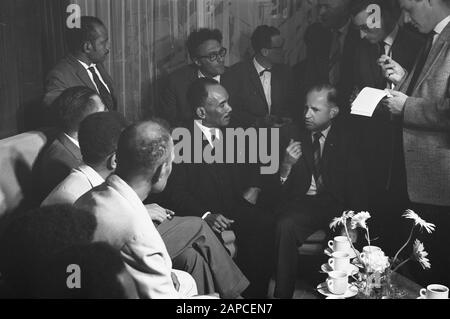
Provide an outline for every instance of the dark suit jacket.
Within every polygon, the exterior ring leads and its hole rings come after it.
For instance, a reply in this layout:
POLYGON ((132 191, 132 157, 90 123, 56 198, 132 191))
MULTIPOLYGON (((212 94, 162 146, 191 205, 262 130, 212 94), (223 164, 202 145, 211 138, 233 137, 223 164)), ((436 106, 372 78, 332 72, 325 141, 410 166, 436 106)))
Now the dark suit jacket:
POLYGON ((161 116, 168 121, 174 127, 182 127, 186 126, 186 123, 192 123, 194 117, 192 108, 189 105, 187 99, 187 93, 189 85, 196 79, 198 78, 198 69, 194 64, 190 64, 179 69, 170 74, 168 78, 166 88, 162 94, 160 101, 161 107, 160 112, 161 116))
MULTIPOLYGON (((349 132, 341 123, 335 122, 332 126, 326 139, 322 156, 323 174, 323 180, 327 193, 343 207, 355 210, 367 207, 367 193, 360 161, 355 151, 354 144, 349 132)), ((311 133, 303 129, 299 135, 302 146, 303 155, 293 167, 287 180, 281 187, 283 202, 300 199, 306 195, 310 187, 312 179, 313 161, 313 154, 311 133)))
MULTIPOLYGON (((261 81, 259 76, 253 63, 253 58, 251 60, 240 62, 232 66, 224 76, 222 82, 223 85, 227 90, 230 96, 230 104, 233 109, 233 126, 251 127, 256 125, 257 120, 269 115, 269 110, 261 81)), ((295 100, 293 78, 290 68, 286 65, 274 65, 272 69, 271 92, 272 107, 271 105, 270 115, 274 115, 294 118, 298 118, 294 109, 296 105, 295 100)))
MULTIPOLYGON (((294 67, 295 77, 298 91, 301 96, 303 102, 307 91, 312 85, 329 82, 330 62, 329 58, 332 42, 332 32, 324 27, 319 23, 314 23, 308 27, 306 32, 310 34, 311 42, 307 44, 307 55, 305 60, 294 67)), ((342 111, 349 111, 349 99, 353 86, 354 81, 353 66, 356 54, 356 47, 360 39, 359 32, 350 24, 349 29, 344 44, 342 59, 341 58, 340 77, 337 87, 339 91, 339 100, 342 111)))
POLYGON ((39 195, 40 202, 61 182, 70 174, 71 169, 78 167, 82 164, 82 156, 79 148, 62 133, 54 140, 54 141, 43 149, 39 156, 33 169, 34 183, 37 192, 39 195))
MULTIPOLYGON (((86 70, 77 60, 73 55, 70 54, 65 57, 51 70, 46 79, 44 102, 44 106, 50 106, 54 101, 65 89, 76 86, 86 86, 96 91, 96 89, 86 70)), ((110 91, 113 101, 113 105, 106 105, 109 110, 117 110, 117 103, 113 82, 110 76, 102 64, 96 64, 97 68, 110 91)))

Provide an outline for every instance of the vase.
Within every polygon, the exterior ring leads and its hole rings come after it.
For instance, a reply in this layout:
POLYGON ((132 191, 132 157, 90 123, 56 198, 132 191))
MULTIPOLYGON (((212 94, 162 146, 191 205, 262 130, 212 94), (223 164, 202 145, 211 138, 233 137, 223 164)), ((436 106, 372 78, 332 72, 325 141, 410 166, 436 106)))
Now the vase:
POLYGON ((384 271, 382 272, 366 272, 362 274, 362 280, 360 292, 361 292, 363 298, 370 299, 392 299, 392 289, 393 289, 391 277, 392 274, 389 268, 384 271))

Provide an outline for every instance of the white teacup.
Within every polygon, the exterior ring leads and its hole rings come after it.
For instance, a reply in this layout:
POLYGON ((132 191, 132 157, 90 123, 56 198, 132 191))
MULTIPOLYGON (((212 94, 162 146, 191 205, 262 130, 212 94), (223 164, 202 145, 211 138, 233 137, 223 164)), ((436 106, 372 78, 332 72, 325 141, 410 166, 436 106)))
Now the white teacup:
POLYGON ((346 272, 348 269, 350 265, 350 254, 346 252, 338 251, 331 254, 331 258, 328 261, 329 266, 334 270, 346 272))
POLYGON ((336 252, 339 251, 344 251, 348 252, 350 250, 351 246, 349 241, 347 237, 345 236, 337 236, 333 238, 335 239, 329 241, 328 244, 328 245, 332 250, 336 252))
POLYGON ((437 284, 430 284, 432 285, 428 285, 426 289, 424 288, 423 287, 420 291, 420 295, 425 298, 428 299, 448 299, 449 297, 449 288, 443 285, 437 284))
POLYGON ((342 271, 332 271, 328 273, 328 277, 326 281, 328 289, 331 293, 337 295, 344 295, 348 288, 348 276, 346 272, 342 271))
POLYGON ((373 255, 379 255, 384 256, 384 253, 380 247, 376 246, 364 246, 361 253, 360 254, 361 259, 365 259, 373 255))

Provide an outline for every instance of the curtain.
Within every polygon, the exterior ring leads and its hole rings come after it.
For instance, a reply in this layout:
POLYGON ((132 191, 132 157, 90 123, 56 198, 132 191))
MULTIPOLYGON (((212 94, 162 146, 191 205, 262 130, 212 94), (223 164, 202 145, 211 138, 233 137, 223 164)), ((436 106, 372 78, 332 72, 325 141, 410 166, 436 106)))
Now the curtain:
POLYGON ((316 0, 71 0, 71 3, 78 4, 81 8, 82 15, 91 15, 99 17, 109 30, 111 45, 111 52, 106 62, 106 66, 114 80, 118 90, 119 109, 130 120, 136 121, 152 115, 158 108, 158 94, 163 86, 165 76, 177 68, 190 62, 184 45, 190 31, 200 27, 219 28, 224 36, 223 45, 229 49, 229 54, 226 59, 226 64, 231 65, 252 54, 250 47, 250 36, 257 25, 266 24, 278 27, 286 39, 286 61, 292 65, 302 59, 305 54, 302 39, 305 28, 316 19, 316 0))

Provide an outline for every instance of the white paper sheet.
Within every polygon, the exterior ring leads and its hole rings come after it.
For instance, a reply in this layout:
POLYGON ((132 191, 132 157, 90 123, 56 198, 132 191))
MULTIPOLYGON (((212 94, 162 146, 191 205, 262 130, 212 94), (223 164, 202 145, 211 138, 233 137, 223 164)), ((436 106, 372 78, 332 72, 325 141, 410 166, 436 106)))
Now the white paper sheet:
POLYGON ((372 117, 373 114, 377 106, 384 97, 393 97, 387 90, 382 90, 369 87, 365 87, 359 94, 352 104, 351 114, 359 115, 368 117, 372 117))

